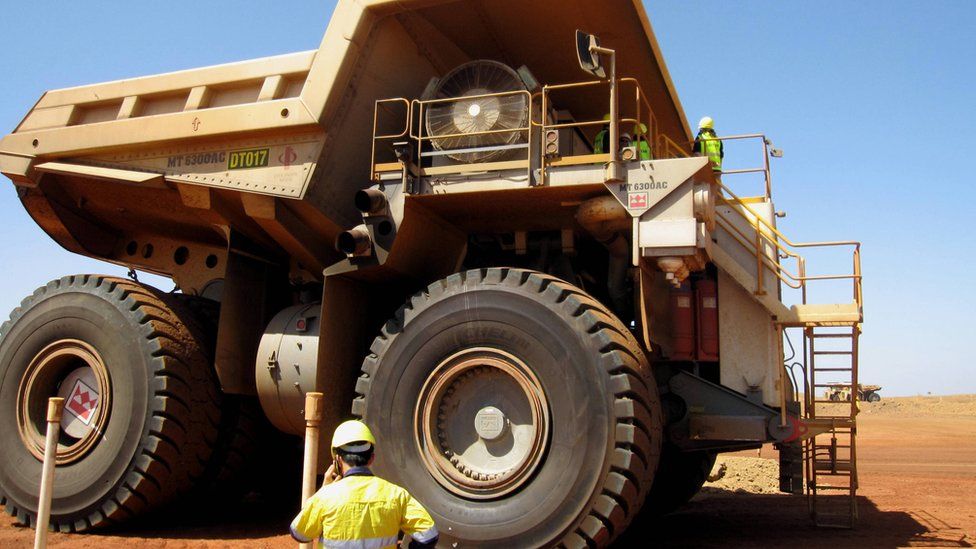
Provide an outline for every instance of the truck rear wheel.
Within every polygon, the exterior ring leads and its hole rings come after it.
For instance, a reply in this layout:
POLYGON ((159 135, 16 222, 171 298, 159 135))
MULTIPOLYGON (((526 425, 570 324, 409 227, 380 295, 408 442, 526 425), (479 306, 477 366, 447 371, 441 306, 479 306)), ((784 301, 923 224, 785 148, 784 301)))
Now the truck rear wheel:
POLYGON ((52 526, 59 531, 79 531, 128 518, 170 501, 189 488, 203 472, 211 452, 208 442, 215 440, 218 413, 213 376, 200 341, 168 304, 174 298, 128 280, 81 274, 52 281, 24 300, 0 329, 0 498, 23 525, 35 522, 45 423, 44 411, 48 397, 62 396, 67 399, 58 450, 58 465, 52 505, 52 526))
POLYGON ((572 285, 540 273, 516 269, 494 268, 457 274, 435 283, 411 299, 382 330, 364 364, 352 411, 373 428, 378 440, 377 473, 406 488, 432 513, 445 542, 456 540, 475 546, 605 546, 624 530, 638 510, 656 471, 661 442, 660 405, 645 356, 626 328, 599 303, 572 285))

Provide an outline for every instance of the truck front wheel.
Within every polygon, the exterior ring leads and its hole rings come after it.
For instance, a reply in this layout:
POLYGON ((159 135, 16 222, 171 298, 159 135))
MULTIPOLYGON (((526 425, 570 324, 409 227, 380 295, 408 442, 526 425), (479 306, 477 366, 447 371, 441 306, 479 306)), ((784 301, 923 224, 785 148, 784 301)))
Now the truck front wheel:
POLYGON ((661 442, 659 401, 644 355, 630 333, 606 308, 578 289, 558 279, 532 271, 496 268, 457 274, 436 283, 414 297, 386 324, 364 363, 353 411, 373 428, 378 440, 377 473, 408 489, 433 515, 444 540, 479 546, 604 546, 623 531, 638 510, 656 471, 661 442))
POLYGON ((0 499, 21 524, 32 525, 36 521, 47 399, 58 395, 66 399, 59 441, 51 523, 59 531, 78 531, 126 519, 167 502, 190 487, 204 471, 211 452, 208 442, 216 437, 218 411, 214 395, 216 389, 202 343, 169 306, 173 297, 127 280, 83 274, 52 281, 24 300, 0 329, 0 499))

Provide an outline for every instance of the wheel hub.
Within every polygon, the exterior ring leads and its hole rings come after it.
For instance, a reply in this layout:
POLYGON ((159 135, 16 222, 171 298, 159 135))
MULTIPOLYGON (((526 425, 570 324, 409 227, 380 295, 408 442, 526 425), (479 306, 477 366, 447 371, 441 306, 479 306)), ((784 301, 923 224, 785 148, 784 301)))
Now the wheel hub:
POLYGON ((503 412, 492 406, 487 406, 478 411, 475 418, 475 430, 481 438, 487 441, 491 441, 496 440, 506 432, 508 425, 508 421, 503 412))
POLYGON ((523 484, 539 464, 545 451, 549 431, 548 404, 540 383, 524 363, 509 353, 492 348, 473 348, 452 355, 437 366, 425 383, 415 413, 418 445, 426 468, 440 484, 458 495, 474 499, 486 499, 504 495, 523 484))
POLYGON ((94 348, 79 340, 66 339, 52 343, 37 353, 29 365, 19 386, 17 413, 19 435, 26 448, 39 460, 43 460, 46 425, 46 411, 48 398, 56 396, 66 399, 60 427, 56 463, 62 465, 78 460, 95 446, 107 422, 111 399, 110 380, 104 363, 94 348))

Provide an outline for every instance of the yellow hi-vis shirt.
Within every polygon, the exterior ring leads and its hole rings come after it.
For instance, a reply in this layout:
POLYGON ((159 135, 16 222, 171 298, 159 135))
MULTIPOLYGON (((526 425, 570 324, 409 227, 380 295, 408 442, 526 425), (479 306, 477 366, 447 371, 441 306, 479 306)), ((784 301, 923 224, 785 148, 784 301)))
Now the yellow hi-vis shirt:
POLYGON ((345 477, 323 487, 308 500, 299 514, 290 524, 293 537, 305 543, 318 538, 322 547, 340 549, 379 549, 396 547, 399 531, 422 544, 431 542, 439 536, 433 520, 425 509, 404 489, 392 483, 371 475, 366 468, 356 468, 350 469, 345 477))

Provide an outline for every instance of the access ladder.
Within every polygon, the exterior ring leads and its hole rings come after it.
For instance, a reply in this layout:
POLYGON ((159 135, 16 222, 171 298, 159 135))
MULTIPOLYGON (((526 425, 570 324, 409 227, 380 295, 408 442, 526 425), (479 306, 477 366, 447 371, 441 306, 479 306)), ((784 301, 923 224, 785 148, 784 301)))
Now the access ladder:
POLYGON ((858 387, 858 339, 860 332, 860 324, 842 325, 816 325, 804 326, 804 346, 808 378, 805 382, 804 417, 811 424, 829 423, 830 429, 804 440, 804 461, 809 510, 817 526, 851 528, 856 524, 858 515, 856 495, 858 484, 856 445, 858 402, 857 391, 851 391, 849 401, 841 402, 828 397, 829 387, 840 383, 858 387))

